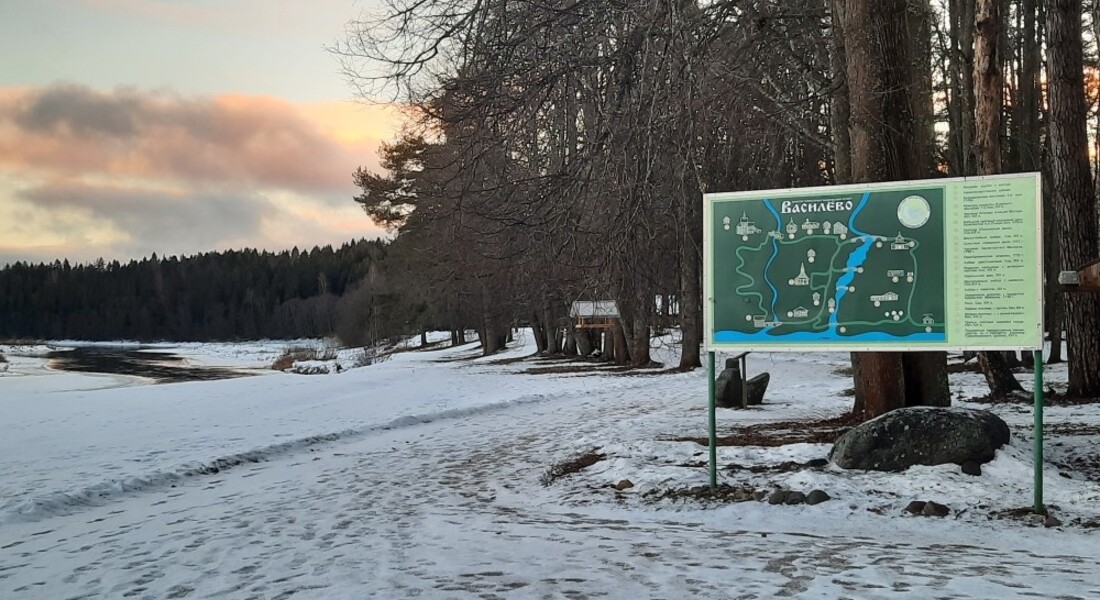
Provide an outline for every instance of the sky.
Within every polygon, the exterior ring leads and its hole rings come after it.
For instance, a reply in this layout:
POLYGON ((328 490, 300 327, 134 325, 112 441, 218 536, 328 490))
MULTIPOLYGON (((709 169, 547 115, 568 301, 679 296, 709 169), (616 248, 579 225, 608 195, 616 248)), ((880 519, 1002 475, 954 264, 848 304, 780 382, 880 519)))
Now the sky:
POLYGON ((0 0, 0 229, 0 265, 18 261, 89 261, 99 258, 124 261, 153 253, 164 256, 248 247, 276 250, 330 244, 384 235, 356 205, 352 174, 359 165, 377 171, 379 143, 393 138, 401 122, 395 107, 357 101, 335 58, 324 49, 343 37, 346 23, 372 7, 352 0, 0 0))

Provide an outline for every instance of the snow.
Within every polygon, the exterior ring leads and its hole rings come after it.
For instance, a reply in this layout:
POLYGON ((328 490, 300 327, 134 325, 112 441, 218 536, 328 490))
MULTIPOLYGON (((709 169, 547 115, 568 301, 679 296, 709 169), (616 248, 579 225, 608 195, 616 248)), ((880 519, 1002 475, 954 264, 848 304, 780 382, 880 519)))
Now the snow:
MULTIPOLYGON (((765 489, 824 489, 835 499, 812 507, 657 498, 662 491, 706 484, 706 446, 676 438, 705 436, 706 373, 618 374, 607 368, 532 374, 533 367, 569 365, 533 359, 534 345, 525 331, 503 355, 481 358, 473 345, 394 354, 385 362, 321 377, 270 371, 270 363, 294 343, 163 345, 197 365, 253 369, 259 377, 156 385, 139 378, 51 372, 37 355, 0 348, 12 363, 0 382, 0 410, 5 425, 0 452, 0 598, 284 598, 667 597, 944 598, 1052 596, 1088 598, 1100 595, 1100 575, 1094 571, 1095 533, 1083 523, 1100 517, 1100 486, 1065 464, 1093 456, 1090 428, 1100 427, 1100 406, 1049 407, 1048 501, 1067 526, 1047 529, 989 515, 1031 505, 1030 408, 1014 404, 991 406, 1012 426, 1013 440, 978 477, 963 476, 955 466, 919 467, 897 474, 846 472, 832 466, 782 471, 779 465, 823 458, 830 446, 817 443, 719 447, 721 474, 721 483, 765 489), (540 482, 550 466, 594 449, 605 459, 544 486, 540 482), (942 501, 954 511, 945 519, 906 516, 901 509, 913 499, 942 501), (622 493, 608 487, 624 478, 636 484, 622 493)), ((772 383, 763 408, 719 412, 720 435, 747 425, 834 417, 849 408, 846 355, 750 355, 749 372, 771 371, 772 383)), ((952 377, 952 391, 970 398, 984 392, 980 375, 965 373, 952 377)), ((655 359, 675 366, 675 347, 668 335, 654 343, 655 359)), ((1065 380, 1064 366, 1054 367, 1050 378, 1065 380)))

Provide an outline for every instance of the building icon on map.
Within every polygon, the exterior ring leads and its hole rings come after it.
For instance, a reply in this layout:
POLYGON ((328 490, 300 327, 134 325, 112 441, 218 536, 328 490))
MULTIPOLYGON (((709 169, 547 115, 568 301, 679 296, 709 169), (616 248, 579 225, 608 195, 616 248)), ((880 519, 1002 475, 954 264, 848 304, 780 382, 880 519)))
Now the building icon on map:
POLYGON ((842 222, 837 222, 833 225, 832 230, 833 234, 840 236, 844 236, 848 234, 848 229, 842 222))
POLYGON ((914 242, 903 237, 899 232, 891 244, 891 250, 908 250, 914 246, 914 242))
POLYGON ((789 236, 794 236, 798 231, 798 227, 793 220, 793 216, 788 224, 787 223, 786 230, 789 236))
POLYGON ((753 221, 749 221, 747 214, 743 212, 739 222, 736 227, 736 234, 744 236, 760 233, 762 230, 755 225, 753 221))
POLYGON ((808 309, 800 306, 792 310, 792 318, 804 318, 808 317, 808 309))
POLYGON ((815 221, 811 221, 807 218, 803 225, 801 226, 804 231, 808 234, 812 236, 815 230, 821 227, 820 223, 815 221))

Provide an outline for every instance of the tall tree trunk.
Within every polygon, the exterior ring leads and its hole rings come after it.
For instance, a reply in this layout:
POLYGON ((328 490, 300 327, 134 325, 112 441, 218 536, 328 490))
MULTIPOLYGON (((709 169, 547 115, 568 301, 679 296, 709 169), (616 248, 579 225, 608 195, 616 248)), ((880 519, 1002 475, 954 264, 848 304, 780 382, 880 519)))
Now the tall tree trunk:
POLYGON ((537 353, 542 354, 546 352, 546 335, 545 328, 537 312, 538 311, 532 311, 532 321, 531 319, 532 334, 535 339, 537 353))
MULTIPOLYGON (((1081 26, 1082 9, 1080 0, 1047 0, 1049 127, 1051 150, 1051 164, 1057 232, 1060 239, 1059 270, 1074 270, 1097 257, 1097 220, 1089 170, 1084 89, 1081 26)), ((1091 397, 1100 396, 1100 334, 1100 300, 1089 294, 1068 294, 1065 300, 1065 323, 1069 354, 1069 382, 1067 393, 1074 396, 1091 397)))
POLYGON ((650 345, 650 328, 646 319, 639 317, 635 317, 631 322, 632 327, 631 338, 631 346, 630 353, 632 366, 637 367, 645 367, 651 364, 650 345))
POLYGON ((628 350, 628 345, 626 333, 626 327, 630 325, 626 320, 620 319, 619 323, 612 329, 613 351, 614 363, 622 365, 630 364, 630 358, 628 350))
POLYGON ((555 355, 560 353, 561 350, 559 342, 559 329, 556 325, 552 310, 547 306, 543 311, 544 345, 544 349, 547 354, 555 355))
MULTIPOLYGON (((1002 24, 1001 0, 977 0, 975 28, 977 33, 974 53, 975 111, 975 130, 974 151, 979 175, 999 174, 1001 170, 1000 134, 1003 86, 999 43, 1002 24)), ((978 359, 992 396, 1001 397, 1023 390, 1010 369, 1004 354, 999 352, 978 352, 978 359)))
POLYGON ((685 185, 680 197, 687 208, 685 218, 680 233, 680 292, 676 294, 680 307, 680 369, 696 369, 703 366, 700 355, 700 347, 703 341, 703 294, 702 277, 703 251, 702 244, 696 239, 696 229, 702 220, 702 197, 685 185))
POLYGON ((972 152, 975 129, 975 105, 973 76, 974 70, 974 31, 976 0, 958 0, 958 5, 960 9, 959 20, 959 55, 961 70, 962 86, 961 137, 963 165, 960 175, 973 175, 976 171, 976 165, 972 152))
MULTIPOLYGON (((842 27, 844 31, 851 113, 850 118, 851 163, 853 180, 863 182, 911 179, 928 175, 929 158, 919 154, 925 129, 921 119, 925 112, 920 103, 931 99, 916 97, 921 85, 919 70, 931 68, 914 57, 916 31, 912 19, 897 19, 911 9, 909 0, 848 0, 842 27)), ((949 403, 946 382, 946 358, 943 352, 924 353, 858 353, 853 356, 856 398, 854 408, 869 418, 903 406, 926 404, 941 405, 949 403), (911 373, 911 380, 906 383, 906 373, 911 373)), ((927 2, 917 0, 920 10, 927 10, 927 2)))
POLYGON ((829 0, 828 7, 830 14, 831 37, 830 54, 830 74, 832 83, 830 125, 833 136, 833 172, 835 184, 851 183, 851 146, 848 125, 850 118, 849 90, 846 69, 847 56, 843 29, 845 0, 829 0))
MULTIPOLYGON (((680 274, 681 291, 676 295, 680 300, 679 311, 681 334, 681 353, 679 369, 692 369, 701 367, 700 347, 702 342, 701 335, 701 323, 702 293, 700 282, 701 272, 701 246, 697 244, 693 232, 694 227, 689 220, 685 227, 686 231, 681 233, 680 274)), ((697 204, 701 201, 692 194, 692 198, 685 200, 690 204, 697 204)), ((696 216, 698 211, 689 211, 692 216, 696 216)))

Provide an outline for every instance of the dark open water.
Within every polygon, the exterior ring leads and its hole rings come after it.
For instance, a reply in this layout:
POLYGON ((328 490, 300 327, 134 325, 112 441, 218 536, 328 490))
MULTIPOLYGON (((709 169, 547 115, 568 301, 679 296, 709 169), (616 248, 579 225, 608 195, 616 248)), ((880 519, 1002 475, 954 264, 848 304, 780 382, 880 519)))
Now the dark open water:
POLYGON ((47 356, 50 360, 50 366, 56 369, 79 372, 132 375, 152 378, 158 383, 171 383, 189 381, 213 380, 248 376, 248 373, 222 368, 189 366, 178 356, 170 353, 110 348, 89 347, 52 351, 47 356))

